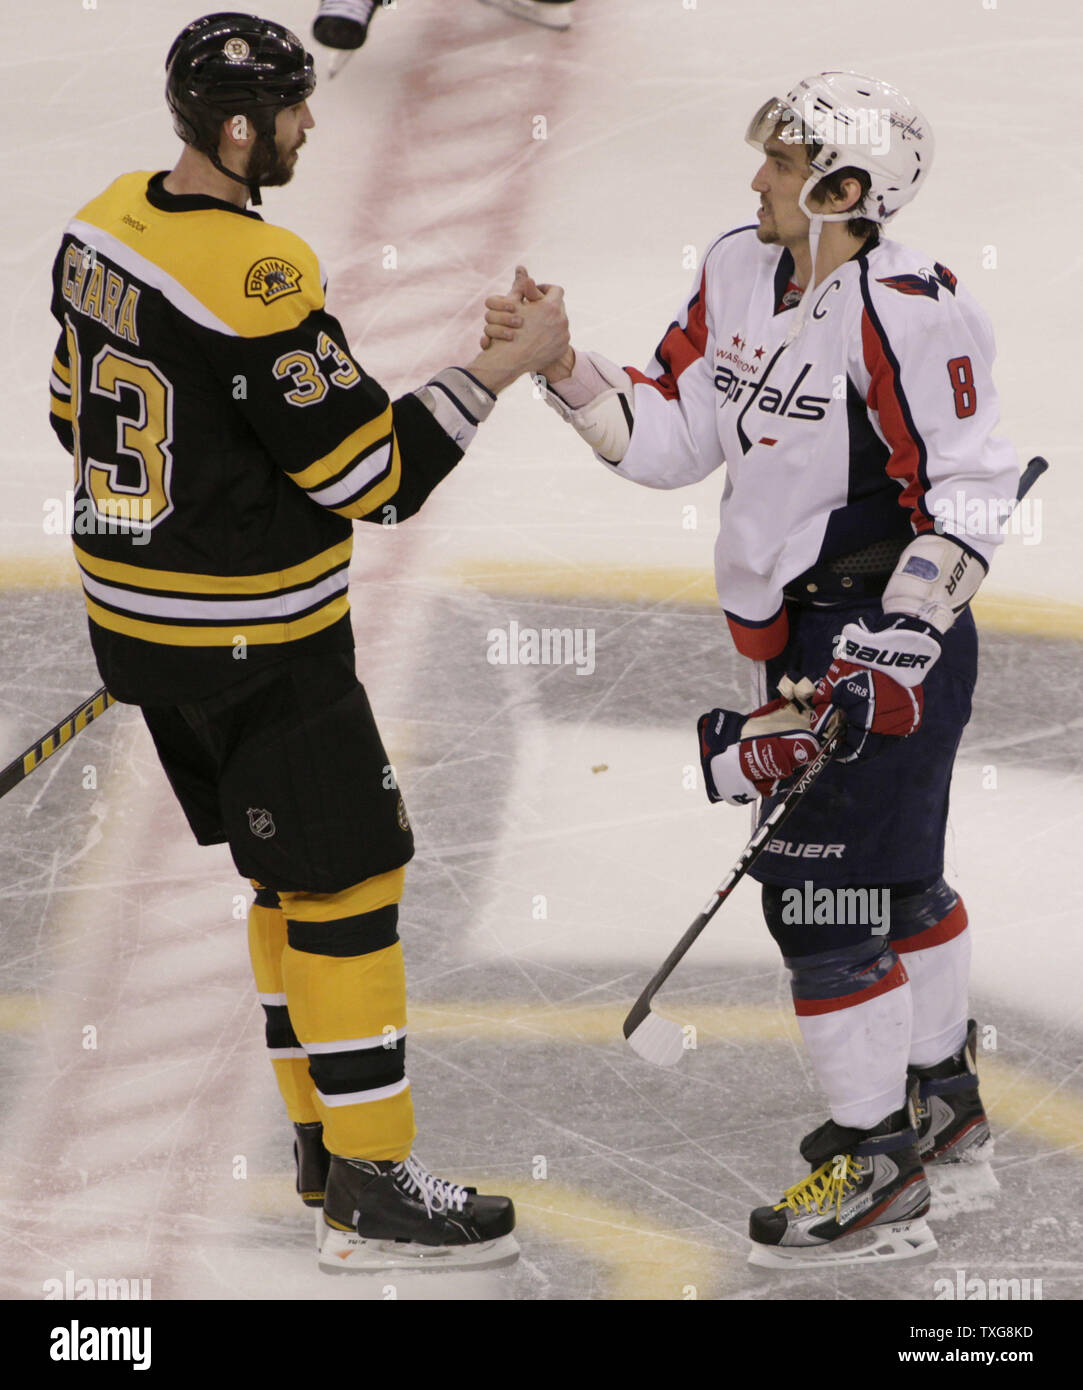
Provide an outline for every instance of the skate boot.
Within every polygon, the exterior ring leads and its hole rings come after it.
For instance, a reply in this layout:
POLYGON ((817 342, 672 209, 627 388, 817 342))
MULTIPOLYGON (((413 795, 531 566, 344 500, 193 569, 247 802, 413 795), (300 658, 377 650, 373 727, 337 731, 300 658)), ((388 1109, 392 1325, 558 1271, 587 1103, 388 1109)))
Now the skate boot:
POLYGON ((925 1219, 930 1203, 930 1192, 917 1147, 917 1130, 910 1103, 867 1132, 840 1126, 830 1120, 804 1139, 800 1151, 814 1167, 810 1176, 786 1190, 779 1204, 754 1209, 750 1217, 751 1264, 771 1269, 851 1265, 928 1256, 938 1248, 925 1219))
POLYGON ((319 1121, 310 1123, 295 1123, 294 1157, 297 1171, 297 1191, 306 1206, 322 1209, 330 1163, 330 1156, 323 1143, 323 1125, 319 1121))
POLYGON ((401 1162, 348 1159, 332 1154, 323 1214, 324 1230, 319 1256, 319 1267, 329 1273, 362 1272, 392 1268, 436 1270, 467 1267, 477 1269, 513 1264, 520 1250, 513 1234, 515 1214, 511 1198, 478 1194, 475 1190, 434 1177, 412 1156, 401 1162))
POLYGON ((919 1130, 919 1150, 926 1168, 932 1194, 932 1216, 941 1218, 962 1212, 986 1210, 992 1207, 1000 1185, 991 1167, 993 1142, 979 1093, 976 1066, 976 1021, 969 1019, 966 1041, 958 1053, 931 1067, 910 1068, 910 1080, 918 1082, 917 1115, 919 1130))
POLYGON ((372 16, 377 6, 377 0, 321 0, 318 12, 313 24, 313 37, 326 47, 344 50, 356 50, 364 44, 372 16))
POLYGON ((558 30, 568 30, 571 26, 571 16, 572 0, 482 0, 482 3, 490 5, 518 18, 546 27, 558 30))
POLYGON ((318 1122, 294 1123, 295 1139, 293 1149, 297 1175, 296 1188, 304 1204, 314 1210, 316 1246, 318 1250, 323 1236, 323 1225, 322 1212, 331 1157, 323 1143, 323 1124, 318 1122))

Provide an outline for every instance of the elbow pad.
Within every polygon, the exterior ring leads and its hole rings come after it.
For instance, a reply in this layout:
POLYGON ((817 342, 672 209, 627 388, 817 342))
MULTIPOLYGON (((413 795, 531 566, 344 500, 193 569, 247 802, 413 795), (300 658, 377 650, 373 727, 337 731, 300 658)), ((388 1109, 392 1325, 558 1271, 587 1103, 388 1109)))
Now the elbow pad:
POLYGON ((558 388, 550 387, 543 377, 535 378, 544 391, 544 400, 581 435, 602 461, 615 466, 622 460, 630 442, 633 423, 633 383, 626 372, 598 353, 577 353, 577 366, 579 358, 585 358, 608 389, 602 389, 594 398, 578 408, 572 408, 559 396, 558 388))
POLYGON ((976 593, 985 575, 986 567, 978 556, 946 535, 926 534, 916 538, 905 550, 884 591, 883 610, 885 614, 902 614, 916 618, 945 633, 976 593))

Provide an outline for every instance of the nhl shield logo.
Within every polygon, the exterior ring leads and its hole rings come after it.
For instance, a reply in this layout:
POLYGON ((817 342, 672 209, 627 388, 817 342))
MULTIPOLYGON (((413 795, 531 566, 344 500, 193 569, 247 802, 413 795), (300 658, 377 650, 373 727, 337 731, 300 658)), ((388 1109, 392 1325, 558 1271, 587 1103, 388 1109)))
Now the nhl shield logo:
POLYGON ((259 808, 248 808, 248 817, 250 830, 257 838, 266 839, 273 837, 276 829, 271 813, 267 810, 259 808))

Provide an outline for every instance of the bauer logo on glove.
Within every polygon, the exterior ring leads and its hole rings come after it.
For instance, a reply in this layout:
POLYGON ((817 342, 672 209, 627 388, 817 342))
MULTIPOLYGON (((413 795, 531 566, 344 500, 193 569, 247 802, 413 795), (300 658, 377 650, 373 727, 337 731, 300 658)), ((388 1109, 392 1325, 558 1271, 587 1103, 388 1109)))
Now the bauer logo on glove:
POLYGON ((875 632, 867 628, 863 622, 846 624, 836 642, 834 660, 825 675, 820 678, 811 697, 814 731, 822 734, 833 711, 839 708, 847 718, 844 751, 837 761, 850 762, 881 752, 888 739, 906 737, 920 728, 924 709, 923 679, 940 655, 940 643, 933 628, 917 619, 889 615, 875 632))
POLYGON ((819 741, 809 728, 809 716, 784 699, 777 699, 748 715, 723 709, 715 709, 702 716, 698 723, 701 761, 709 800, 743 804, 750 802, 757 796, 773 796, 784 782, 801 772, 820 751, 819 741))

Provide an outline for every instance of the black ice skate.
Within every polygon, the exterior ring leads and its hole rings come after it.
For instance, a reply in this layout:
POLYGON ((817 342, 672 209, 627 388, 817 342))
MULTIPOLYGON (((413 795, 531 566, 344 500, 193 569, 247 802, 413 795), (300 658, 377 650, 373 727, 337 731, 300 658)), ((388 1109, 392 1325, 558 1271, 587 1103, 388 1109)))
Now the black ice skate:
POLYGON ((869 1131, 848 1129, 829 1121, 803 1140, 800 1151, 815 1168, 808 1177, 786 1190, 779 1204, 755 1209, 750 1217, 750 1235, 754 1243, 748 1262, 769 1269, 857 1264, 929 1256, 938 1246, 924 1218, 929 1210, 930 1192, 917 1147, 917 1131, 909 1104, 869 1131))
POLYGON ((324 1227, 322 1212, 331 1157, 323 1143, 323 1124, 318 1122, 295 1123, 294 1157, 296 1168, 296 1190, 306 1206, 314 1209, 316 1244, 318 1250, 322 1240, 324 1227))
POLYGON ((310 1123, 295 1123, 294 1157, 297 1173, 296 1190, 306 1206, 322 1209, 330 1163, 330 1156, 323 1143, 323 1125, 319 1121, 310 1123))
POLYGON ((513 1234, 515 1214, 511 1198, 479 1194, 475 1190, 434 1177, 412 1156, 401 1162, 381 1162, 332 1156, 326 1191, 323 1218, 325 1227, 319 1255, 319 1266, 328 1273, 361 1272, 397 1267, 414 1269, 487 1268, 514 1263, 520 1250, 513 1234))
POLYGON ((935 1066, 910 1069, 909 1077, 919 1085, 916 1109, 919 1128, 919 1150, 926 1168, 932 1193, 931 1215, 941 1219, 961 1212, 985 1210, 992 1207, 1000 1185, 991 1167, 993 1141, 978 1089, 976 1066, 976 1021, 969 1020, 966 1040, 959 1052, 935 1066))

